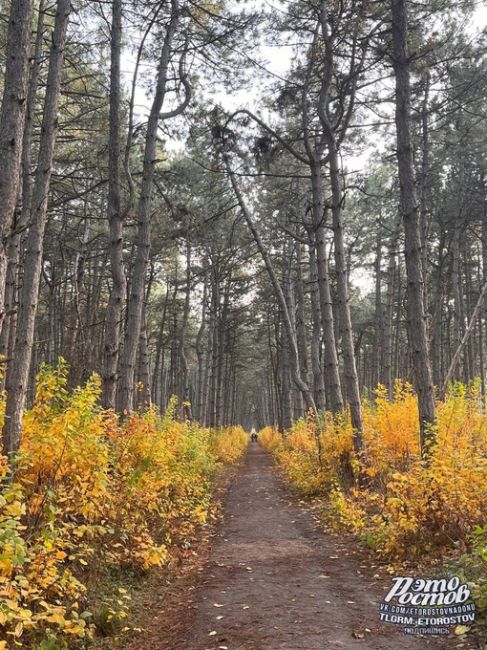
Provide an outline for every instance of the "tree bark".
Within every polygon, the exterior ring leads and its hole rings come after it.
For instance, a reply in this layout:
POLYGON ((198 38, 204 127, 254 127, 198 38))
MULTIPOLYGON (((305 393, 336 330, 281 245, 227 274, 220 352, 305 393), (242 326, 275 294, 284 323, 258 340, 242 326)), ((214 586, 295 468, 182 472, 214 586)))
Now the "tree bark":
POLYGON ((326 406, 326 399, 324 377, 321 360, 320 348, 321 344, 321 331, 320 327, 321 317, 319 302, 319 296, 318 277, 316 263, 316 254, 314 240, 312 239, 309 246, 310 281, 311 285, 310 295, 311 303, 312 328, 311 349, 311 360, 315 401, 319 411, 325 410, 326 406))
POLYGON ((10 358, 12 353, 15 340, 17 320, 18 300, 19 263, 23 231, 28 222, 32 191, 31 146, 39 70, 42 57, 44 30, 45 6, 45 0, 39 0, 38 15, 33 61, 29 83, 23 135, 21 164, 22 170, 21 207, 15 212, 14 223, 8 239, 7 250, 7 263, 5 297, 5 318, 0 326, 2 330, 0 348, 0 352, 10 358))
POLYGON ((113 0, 112 7, 110 88, 109 129, 109 156, 108 211, 110 247, 110 268, 112 283, 105 321, 105 334, 102 355, 102 403, 105 408, 115 408, 117 380, 117 369, 120 351, 122 314, 126 290, 126 282, 123 257, 123 217, 121 211, 120 159, 121 155, 120 134, 121 92, 120 66, 121 62, 122 20, 122 0, 113 0))
POLYGON ((360 391, 356 366, 353 335, 349 301, 349 295, 348 276, 346 264, 343 230, 342 203, 343 199, 340 182, 340 172, 336 142, 329 129, 330 178, 332 190, 332 209, 334 240, 334 249, 335 271, 337 278, 337 297, 340 333, 343 353, 343 361, 347 399, 350 406, 351 421, 354 432, 354 448, 358 453, 363 449, 363 426, 360 391))
POLYGON ((134 385, 136 358, 142 323, 143 304, 145 296, 146 271, 149 259, 151 239, 151 199, 156 158, 157 132, 166 93, 166 85, 173 40, 178 26, 180 9, 177 0, 171 0, 171 15, 160 55, 156 87, 148 122, 146 135, 141 184, 137 213, 138 223, 136 254, 130 286, 124 343, 120 361, 120 371, 119 410, 125 412, 132 410, 134 401, 134 385))
POLYGON ((139 388, 137 398, 138 396, 138 407, 144 409, 151 405, 151 386, 150 361, 148 343, 146 304, 144 304, 138 354, 138 378, 139 388))
POLYGON ((324 225, 324 218, 323 193, 321 171, 319 163, 315 161, 311 168, 312 204, 312 211, 314 238, 316 249, 316 259, 321 318, 324 342, 324 377, 327 403, 330 410, 334 413, 341 413, 344 409, 335 332, 335 325, 328 267, 328 256, 326 244, 326 233, 324 225))
MULTIPOLYGON (((337 306, 340 334, 343 356, 343 363, 347 401, 350 407, 351 422, 354 432, 354 448, 359 453, 363 447, 363 425, 359 384, 355 356, 353 334, 349 301, 349 282, 343 230, 343 195, 340 178, 339 147, 335 125, 330 115, 330 96, 329 91, 335 72, 334 47, 333 36, 330 32, 328 20, 328 0, 321 3, 320 24, 324 47, 324 63, 318 105, 318 114, 328 151, 331 192, 331 206, 334 241, 334 251, 335 271, 337 279, 337 306)), ((343 115, 350 115, 354 100, 356 79, 358 71, 355 61, 355 43, 353 43, 349 75, 351 80, 349 85, 350 103, 343 115)), ((344 117, 341 124, 342 134, 346 129, 348 118, 344 117)))
POLYGON ((27 100, 29 72, 29 59, 31 51, 31 40, 33 5, 33 0, 15 0, 10 3, 10 12, 8 28, 3 97, 0 112, 0 291, 0 326, 4 317, 4 298, 6 281, 8 236, 13 222, 17 203, 20 180, 21 159, 27 100))
POLYGON ((179 331, 179 352, 181 372, 180 373, 180 397, 182 401, 185 418, 191 420, 192 418, 192 408, 190 398, 190 382, 189 367, 186 349, 187 342, 186 339, 190 310, 191 294, 191 244, 189 231, 189 227, 186 239, 186 254, 185 293, 182 322, 179 331))
POLYGON ((375 272, 375 310, 373 362, 372 371, 372 377, 369 385, 371 389, 375 389, 380 381, 381 368, 384 366, 385 340, 385 323, 383 318, 382 289, 382 273, 381 269, 382 261, 382 236, 380 219, 376 220, 376 246, 374 270, 375 272), (382 347, 384 341, 384 351, 382 347))
POLYGON ((206 328, 207 301, 208 287, 208 282, 206 266, 206 259, 203 282, 203 292, 201 308, 201 320, 196 339, 195 345, 198 365, 197 374, 197 388, 196 411, 196 416, 200 423, 204 423, 205 400, 204 399, 205 392, 204 385, 204 371, 205 367, 204 360, 205 359, 203 341, 205 336, 206 328))
POLYGON ((297 339, 300 363, 300 372, 306 383, 309 383, 308 360, 308 348, 306 332, 305 305, 303 274, 302 246, 301 242, 297 242, 296 272, 295 284, 296 290, 296 327, 297 339))
POLYGON ((65 40, 71 5, 70 0, 58 0, 49 61, 49 65, 36 173, 32 195, 32 201, 29 220, 31 224, 26 244, 26 260, 13 359, 7 371, 7 398, 3 445, 5 454, 13 454, 20 444, 22 421, 28 386, 28 381, 34 338, 34 328, 37 309, 42 262, 44 233, 47 219, 47 206, 54 151, 58 125, 58 110, 63 67, 65 40))
POLYGON ((386 295, 386 304, 384 308, 383 331, 383 352, 382 356, 383 362, 382 366, 383 376, 383 382, 387 389, 390 400, 393 396, 393 383, 395 378, 393 376, 393 328, 394 304, 396 269, 397 242, 399 233, 398 226, 395 226, 393 233, 391 235, 388 251, 387 286, 386 295))
POLYGON ((411 139, 411 110, 410 63, 407 40, 407 16, 405 0, 391 0, 393 52, 396 91, 395 96, 395 117, 397 136, 397 155, 400 186, 400 201, 405 237, 405 255, 407 278, 407 316, 409 339, 414 372, 415 387, 418 395, 421 451, 425 457, 428 453, 429 443, 434 440, 433 427, 435 420, 435 406, 424 300, 424 283, 422 263, 422 245, 420 229, 420 219, 414 179, 413 154, 411 139))

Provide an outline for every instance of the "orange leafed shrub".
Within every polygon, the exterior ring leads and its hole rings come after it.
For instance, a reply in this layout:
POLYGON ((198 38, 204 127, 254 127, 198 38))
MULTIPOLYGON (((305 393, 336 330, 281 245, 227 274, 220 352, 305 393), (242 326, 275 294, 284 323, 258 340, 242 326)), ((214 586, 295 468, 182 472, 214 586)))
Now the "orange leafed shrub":
POLYGON ((346 466, 351 461, 352 443, 352 431, 349 423, 344 419, 340 421, 334 421, 329 414, 322 414, 318 423, 311 418, 299 420, 283 437, 273 429, 269 427, 259 432, 259 438, 264 447, 273 452, 295 487, 302 493, 308 495, 314 495, 319 494, 332 487, 343 474, 346 466))
POLYGON ((262 445, 267 449, 273 453, 281 444, 283 440, 282 436, 272 427, 268 426, 263 429, 259 432, 259 439, 262 445))
POLYGON ((248 434, 241 428, 236 426, 215 431, 212 436, 211 441, 211 452, 224 463, 235 463, 241 456, 248 443, 248 434))
POLYGON ((379 480, 387 481, 391 471, 402 469, 407 471, 411 462, 418 458, 419 452, 418 417, 417 399, 413 392, 412 386, 406 382, 395 381, 393 400, 388 399, 386 388, 380 385, 376 391, 376 403, 364 402, 363 406, 364 428, 364 439, 367 449, 365 462, 368 475, 379 480))
MULTIPOLYGON (((247 446, 247 436, 239 427, 213 432, 196 424, 175 422, 172 416, 173 406, 163 418, 153 410, 132 416, 121 425, 113 413, 103 411, 97 404, 100 392, 100 379, 94 375, 83 388, 67 391, 67 368, 61 361, 56 369, 44 367, 39 374, 35 403, 25 416, 22 443, 13 478, 9 480, 6 459, 0 456, 0 647, 39 647, 39 640, 50 638, 69 640, 69 647, 93 633, 90 590, 96 591, 97 581, 108 571, 125 567, 133 571, 143 571, 167 562, 172 546, 190 543, 197 527, 205 523, 210 508, 212 479, 220 463, 236 462, 247 446)), ((122 618, 126 615, 126 597, 123 589, 108 611, 122 618)))
POLYGON ((393 400, 388 400, 384 387, 378 387, 376 402, 363 401, 365 451, 360 459, 354 456, 349 419, 335 422, 328 416, 300 421, 283 437, 275 432, 261 433, 260 439, 274 454, 295 487, 305 494, 325 494, 328 498, 329 522, 357 533, 383 557, 399 559, 410 558, 425 552, 435 553, 448 546, 463 544, 476 526, 483 526, 487 520, 487 414, 480 406, 478 387, 454 386, 446 400, 438 405, 436 432, 437 444, 432 448, 429 466, 422 464, 419 454, 418 414, 416 397, 407 382, 396 382, 393 400), (364 485, 359 489, 357 480, 360 475, 364 485))

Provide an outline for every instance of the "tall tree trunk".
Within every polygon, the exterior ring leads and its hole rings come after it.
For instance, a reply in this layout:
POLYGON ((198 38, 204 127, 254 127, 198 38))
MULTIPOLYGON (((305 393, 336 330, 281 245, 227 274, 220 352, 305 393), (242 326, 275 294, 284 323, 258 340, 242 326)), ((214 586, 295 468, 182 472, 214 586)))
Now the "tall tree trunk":
POLYGON ((293 422, 292 395, 291 373, 290 360, 290 344, 289 339, 286 333, 286 328, 280 327, 279 356, 279 367, 280 373, 282 416, 282 426, 284 431, 288 430, 291 426, 293 422))
POLYGON ((156 88, 147 126, 140 193, 137 213, 138 225, 135 260, 131 278, 124 343, 120 363, 119 411, 129 412, 133 408, 136 358, 142 323, 143 306, 145 294, 146 271, 149 260, 151 237, 151 199, 156 158, 157 132, 166 93, 166 86, 172 45, 179 19, 179 8, 177 0, 171 0, 171 15, 164 40, 159 61, 156 88))
POLYGON ((411 139, 411 112, 410 63, 407 40, 407 16, 405 0, 391 0, 394 69, 396 85, 395 102, 396 106, 395 117, 397 136, 397 153, 402 217, 405 234, 405 256, 407 276, 407 318, 410 348, 413 363, 415 386, 418 395, 421 449, 424 456, 428 454, 428 442, 433 440, 432 426, 435 421, 435 406, 424 300, 422 257, 422 246, 419 213, 414 180, 413 153, 411 139))
POLYGON ((373 361, 372 376, 370 388, 375 389, 380 380, 380 372, 384 364, 385 342, 385 325, 383 317, 382 290, 382 273, 381 269, 382 259, 382 236, 380 219, 377 219, 376 224, 377 229, 376 234, 375 271, 375 293, 374 338, 373 361))
POLYGON ((137 372, 139 386, 138 397, 138 406, 144 408, 145 408, 151 404, 151 387, 150 362, 148 342, 147 323, 147 305, 144 304, 138 354, 138 374, 137 372))
POLYGON ((343 222, 342 209, 343 197, 341 187, 339 162, 335 139, 330 128, 328 129, 329 139, 328 143, 330 162, 330 179, 332 191, 332 210, 333 222, 335 271, 337 278, 337 297, 340 332, 342 346, 344 371, 347 399, 350 407, 351 421, 354 431, 354 447, 357 452, 361 451, 363 447, 363 425, 360 392, 355 358, 353 334, 350 310, 348 278, 346 263, 343 230, 343 222))
POLYGON ((185 294, 182 323, 179 329, 179 351, 181 371, 180 374, 180 389, 179 393, 182 401, 185 418, 191 420, 192 418, 192 411, 190 397, 190 381, 189 368, 186 350, 187 341, 186 336, 190 312, 191 290, 191 242, 188 228, 186 243, 186 259, 185 294))
POLYGON ((442 380, 442 360, 443 346, 442 342, 444 317, 443 310, 445 298, 445 286, 444 269, 446 257, 443 253, 445 242, 445 232, 443 228, 439 238, 438 247, 438 256, 434 278, 434 296, 432 322, 430 338, 431 338, 432 374, 434 385, 439 385, 442 380))
POLYGON ((161 393, 159 389, 162 384, 162 375, 164 368, 164 331, 166 323, 166 319, 169 299, 169 291, 170 283, 168 278, 166 285, 166 291, 163 304, 162 315, 159 322, 159 326, 156 347, 156 352, 154 365, 151 385, 152 391, 152 400, 160 406, 161 411, 165 405, 160 397, 161 393))
POLYGON ((4 317, 4 298, 6 281, 8 236, 13 222, 17 203, 20 180, 21 158, 27 101, 33 6, 33 0, 15 0, 10 3, 3 94, 0 112, 0 288, 0 326, 4 317))
POLYGON ((429 97, 431 78, 429 68, 423 73, 424 95, 421 111, 421 146, 422 152, 420 180, 420 195, 419 200, 420 222, 420 231, 423 245, 422 248, 422 270, 425 281, 423 286, 425 311, 426 315, 428 314, 429 299, 428 292, 428 285, 426 281, 428 270, 428 245, 429 223, 430 204, 431 200, 429 179, 430 173, 430 142, 428 116, 429 116, 429 97))
POLYGON ((206 427, 210 422, 210 410, 212 402, 212 374, 213 348, 215 337, 215 332, 218 316, 220 297, 219 299, 218 272, 218 264, 213 263, 209 265, 210 279, 209 278, 211 295, 209 309, 209 317, 207 338, 206 355, 203 383, 203 397, 202 401, 204 417, 203 422, 206 427))
POLYGON ((227 332, 227 326, 230 300, 231 272, 226 281, 223 296, 222 307, 220 316, 217 327, 217 348, 218 352, 217 356, 216 375, 215 417, 215 421, 214 426, 221 427, 222 423, 221 419, 223 410, 223 396, 224 388, 223 383, 224 373, 223 375, 225 352, 225 343, 227 332))
MULTIPOLYGON (((454 218, 451 252, 451 294, 453 297, 453 342, 452 350, 458 348, 463 336, 463 313, 461 281, 461 267, 460 238, 462 229, 462 225, 459 218, 454 218)), ((461 373, 456 373, 455 379, 461 379, 461 373)))
POLYGON ((33 61, 30 78, 25 117, 25 124, 23 134, 21 163, 22 169, 22 196, 20 213, 16 211, 12 230, 8 239, 7 250, 7 265, 4 309, 6 317, 3 322, 0 347, 0 352, 9 358, 12 353, 15 340, 18 304, 17 297, 17 288, 19 277, 19 264, 23 230, 28 223, 32 191, 31 146, 39 72, 43 51, 44 24, 45 12, 45 0, 39 0, 38 15, 33 61))
POLYGON ((309 383, 308 360, 308 349, 306 331, 305 308, 305 302, 303 276, 302 243, 297 242, 296 275, 295 281, 296 293, 296 328, 298 348, 300 363, 300 372, 306 383, 309 383))
MULTIPOLYGON (((472 266, 468 263, 468 259, 470 259, 470 251, 468 251, 468 245, 465 241, 465 248, 463 256, 463 261, 465 284, 464 322, 468 322, 471 317, 472 311, 472 302, 474 290, 473 288, 472 273, 472 266)), ((467 383, 471 382, 475 376, 475 369, 474 352, 472 346, 475 338, 472 335, 468 340, 466 346, 466 352, 464 355, 464 381, 467 383)))
POLYGON ((316 248, 316 259, 321 318, 324 342, 324 375, 327 403, 330 410, 334 413, 340 413, 344 409, 335 332, 335 326, 328 268, 328 255, 326 247, 326 234, 324 223, 323 191, 320 164, 316 160, 311 169, 312 201, 312 210, 314 237, 316 248))
POLYGON ((323 411, 326 407, 326 401, 324 377, 321 361, 320 347, 321 345, 321 331, 320 326, 321 318, 319 302, 319 296, 318 277, 316 263, 316 254, 314 240, 312 239, 309 246, 310 281, 311 285, 310 295, 311 301, 312 330, 311 349, 311 360, 315 401, 319 411, 323 411))
MULTIPOLYGON (((330 32, 328 20, 328 1, 324 0, 321 4, 319 23, 324 44, 324 65, 319 96, 318 113, 328 152, 332 204, 331 209, 334 240, 334 257, 337 286, 336 290, 340 337, 343 355, 343 364, 347 402, 350 408, 351 421, 354 432, 353 437, 355 451, 360 452, 363 447, 363 425, 360 393, 355 356, 353 334, 349 301, 349 282, 343 230, 343 213, 342 209, 344 197, 341 186, 338 141, 331 115, 329 90, 332 83, 335 68, 333 36, 330 32)), ((350 73, 354 78, 358 75, 355 63, 355 44, 354 46, 350 73)), ((355 90, 353 84, 350 88, 350 108, 353 104, 355 90)), ((346 129, 346 124, 341 127, 346 129)))
MULTIPOLYGON (((307 375, 302 373, 302 364, 296 317, 296 305, 294 292, 293 269, 294 256, 293 253, 294 243, 286 239, 283 246, 283 258, 286 262, 286 268, 284 268, 281 281, 284 295, 286 300, 291 321, 292 330, 295 338, 298 352, 300 373, 304 380, 308 383, 308 379, 307 375)), ((288 374, 290 379, 291 393, 292 423, 303 415, 303 401, 301 393, 291 378, 291 372, 289 368, 288 374)))
MULTIPOLYGON (((87 250, 90 234, 90 221, 85 214, 85 221, 83 237, 81 246, 75 257, 73 265, 73 287, 72 300, 73 318, 71 327, 70 340, 68 347, 69 351, 70 369, 70 384, 76 386, 82 381, 86 370, 89 366, 89 358, 88 351, 89 345, 86 338, 86 332, 85 325, 89 323, 83 323, 83 316, 80 302, 80 298, 83 287, 83 280, 85 275, 87 250)), ((53 327, 57 319, 52 318, 53 327)), ((54 343, 54 333, 50 337, 54 343)), ((88 320, 89 315, 89 311, 86 315, 88 320)))
POLYGON ((218 333, 219 329, 220 309, 221 300, 220 295, 220 273, 219 264, 212 266, 211 289, 211 298, 208 353, 208 370, 207 381, 208 387, 207 426, 214 427, 216 423, 217 378, 219 351, 218 347, 219 339, 218 333))
POLYGON ((113 0, 112 7, 110 88, 109 164, 108 211, 110 246, 110 267, 112 283, 105 321, 105 333, 102 356, 102 403, 105 408, 115 408, 117 381, 117 369, 120 350, 122 313, 126 289, 126 282, 123 258, 123 219, 121 208, 120 159, 121 155, 120 134, 121 94, 120 66, 121 62, 122 20, 122 0, 113 0))
POLYGON ((393 328, 394 302, 396 271, 397 242, 399 233, 397 225, 392 233, 388 250, 387 284, 386 303, 384 310, 383 329, 383 352, 382 356, 383 362, 382 366, 383 376, 382 380, 388 391, 389 398, 392 399, 393 395, 393 384, 394 380, 393 373, 393 328))
POLYGON ((205 367, 204 360, 205 359, 203 342, 206 330, 207 297, 208 291, 208 281, 206 267, 205 269, 203 283, 203 294, 201 308, 201 320, 196 339, 196 353, 198 362, 197 379, 196 416, 200 423, 204 423, 204 397, 205 393, 204 378, 204 371, 205 367))
POLYGON ((26 259, 13 360, 8 369, 6 384, 8 392, 4 430, 4 451, 8 454, 14 453, 18 448, 20 442, 22 421, 28 386, 29 371, 31 360, 42 263, 44 234, 47 217, 47 205, 53 158, 58 125, 58 110, 63 67, 65 40, 71 5, 70 0, 58 0, 49 61, 49 65, 36 175, 34 183, 30 216, 30 227, 26 245, 26 259))
MULTIPOLYGON (((482 279, 483 283, 487 283, 487 184, 484 170, 481 174, 482 198, 482 212, 481 235, 482 274, 482 279)), ((483 350, 487 340, 487 327, 481 328, 481 343, 483 350)), ((485 324, 487 322, 487 303, 485 303, 482 315, 485 324)), ((482 381, 485 385, 485 377, 482 375, 482 381)))

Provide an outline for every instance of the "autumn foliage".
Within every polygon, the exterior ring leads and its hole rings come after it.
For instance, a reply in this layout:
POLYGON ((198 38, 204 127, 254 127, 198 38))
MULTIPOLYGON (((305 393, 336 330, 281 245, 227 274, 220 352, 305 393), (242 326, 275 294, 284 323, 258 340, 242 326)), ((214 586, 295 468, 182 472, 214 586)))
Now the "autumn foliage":
MULTIPOLYGON (((190 543, 198 527, 206 523, 210 509, 212 480, 221 464, 236 462, 247 444, 247 436, 239 427, 213 432, 187 422, 175 422, 173 404, 163 418, 152 410, 132 416, 121 424, 113 413, 103 411, 98 405, 101 381, 95 374, 84 387, 68 392, 66 366, 61 362, 56 369, 43 368, 39 375, 35 403, 25 416, 23 441, 13 477, 9 475, 6 459, 2 458, 1 472, 0 523, 0 648, 21 647, 63 647, 67 639, 69 648, 91 636, 94 628, 91 598, 100 579, 111 571, 141 572, 167 563, 174 549, 190 543)), ((114 599, 106 604, 105 617, 123 619, 127 608, 127 595, 122 587, 114 599)))
MULTIPOLYGON (((484 578, 487 574, 487 415, 481 404, 478 386, 454 385, 445 401, 438 404, 436 434, 436 445, 432 448, 429 464, 422 463, 419 452, 417 400, 409 384, 397 381, 393 397, 390 401, 384 388, 379 386, 375 400, 363 402, 365 451, 360 459, 353 452, 352 432, 348 418, 336 422, 327 415, 317 421, 313 418, 299 421, 284 437, 268 427, 259 434, 261 442, 273 452, 295 487, 305 495, 326 495, 327 522, 338 529, 344 528, 356 534, 380 556, 394 561, 411 560, 420 556, 441 556, 447 548, 465 549, 472 543, 476 560, 482 567, 484 578)), ((485 579, 481 586, 486 592, 485 579)))

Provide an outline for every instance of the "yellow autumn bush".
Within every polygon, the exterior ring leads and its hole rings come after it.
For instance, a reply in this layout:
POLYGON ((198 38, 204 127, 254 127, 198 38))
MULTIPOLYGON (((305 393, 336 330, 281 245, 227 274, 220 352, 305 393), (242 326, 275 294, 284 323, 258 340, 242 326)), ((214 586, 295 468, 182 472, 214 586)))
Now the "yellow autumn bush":
POLYGON ((259 440, 262 445, 269 451, 274 452, 281 445, 283 438, 273 427, 269 426, 262 429, 259 433, 259 440))
POLYGON ((236 426, 214 431, 212 437, 211 449, 212 453, 224 463, 235 463, 242 454, 248 443, 248 435, 241 427, 236 426))
POLYGON ((352 461, 352 432, 350 424, 346 419, 336 421, 327 413, 320 415, 318 421, 311 417, 298 420, 283 437, 275 430, 269 427, 259 432, 259 439, 262 445, 274 454, 285 471, 296 489, 303 494, 309 496, 319 494, 333 486, 338 481, 345 478, 345 474, 352 461))
MULTIPOLYGON (((247 446, 247 434, 237 427, 214 432, 195 423, 174 421, 175 403, 162 418, 154 409, 132 416, 121 424, 115 415, 99 408, 100 380, 95 374, 84 387, 68 392, 66 365, 61 361, 56 369, 44 367, 39 374, 34 405, 25 415, 21 448, 11 476, 5 457, 0 457, 0 647, 38 648, 44 639, 61 639, 71 648, 93 634, 92 598, 101 577, 125 569, 135 572, 164 564, 175 548, 191 543, 197 527, 205 523, 210 512, 212 479, 221 463, 236 462, 247 446)), ((109 605, 111 615, 126 616, 126 596, 121 588, 115 602, 109 605)), ((0 415, 3 419, 3 399, 0 403, 0 415)))
POLYGON ((379 386, 375 400, 363 402, 365 451, 359 459, 353 452, 352 433, 348 417, 337 422, 327 416, 298 421, 283 437, 273 431, 260 435, 262 443, 271 450, 295 487, 304 494, 322 494, 327 496, 328 521, 336 527, 344 527, 359 535, 383 557, 398 559, 409 558, 428 552, 434 554, 449 546, 465 544, 472 532, 487 521, 487 414, 481 404, 477 384, 467 387, 458 384, 452 387, 445 401, 438 404, 437 443, 432 450, 428 467, 421 460, 419 451, 417 399, 409 383, 397 381, 395 387, 393 399, 389 399, 384 388, 379 386))

